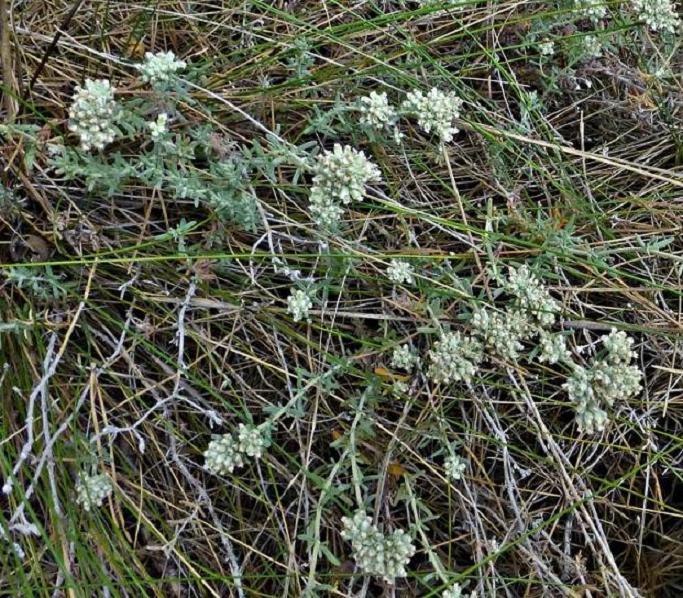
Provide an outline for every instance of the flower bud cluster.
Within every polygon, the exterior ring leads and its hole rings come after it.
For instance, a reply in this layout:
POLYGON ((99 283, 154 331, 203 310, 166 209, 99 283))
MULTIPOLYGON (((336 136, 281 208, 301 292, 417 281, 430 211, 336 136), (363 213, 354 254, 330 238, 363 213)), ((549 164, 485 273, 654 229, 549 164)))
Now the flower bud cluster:
POLYGON ((353 555, 357 565, 362 573, 381 577, 388 583, 393 584, 396 578, 407 576, 406 567, 415 551, 411 536, 403 530, 396 530, 389 535, 385 535, 372 523, 372 519, 363 511, 359 511, 352 517, 342 517, 343 526, 342 537, 351 542, 353 555))
POLYGON ((332 228, 338 224, 343 213, 343 205, 362 200, 365 194, 365 186, 371 182, 377 182, 381 180, 381 174, 377 166, 368 159, 364 153, 346 145, 335 144, 332 151, 325 151, 318 157, 314 169, 314 176, 309 198, 309 208, 315 222, 326 228, 332 228))
POLYGON ((452 141, 453 137, 458 130, 453 121, 459 117, 463 101, 453 92, 445 92, 433 87, 426 95, 421 90, 414 90, 408 93, 406 100, 402 103, 402 107, 406 112, 415 116, 419 125, 426 134, 435 133, 443 144, 452 141))
POLYGON ((258 426, 239 424, 238 430, 232 433, 216 436, 209 444, 204 454, 206 469, 215 474, 222 475, 233 473, 234 469, 241 467, 245 464, 245 457, 259 459, 263 456, 263 452, 270 446, 270 424, 266 423, 258 426))
POLYGON ((185 61, 176 59, 176 55, 171 51, 154 53, 146 52, 143 63, 135 66, 141 72, 141 79, 155 87, 162 87, 169 83, 175 76, 177 72, 182 70, 187 66, 185 61))
POLYGON ((575 403, 576 419, 579 429, 591 433, 603 430, 608 419, 605 407, 611 407, 617 399, 625 400, 636 395, 641 389, 642 373, 638 367, 629 364, 636 354, 632 351, 633 340, 622 331, 612 330, 609 335, 602 336, 601 341, 608 354, 603 358, 594 360, 590 367, 576 366, 564 386, 571 401, 575 403))
POLYGON ((681 26, 681 18, 675 2, 672 0, 632 0, 632 6, 640 20, 644 22, 652 31, 660 31, 674 34, 681 26))
POLYGON ((292 316, 294 321, 297 322, 308 318, 309 312, 313 305, 312 301, 309 295, 305 290, 299 289, 292 289, 290 295, 287 299, 287 312, 292 316))
POLYGON ((76 502, 80 505, 87 511, 91 511, 94 507, 98 507, 102 506, 104 500, 112 494, 113 488, 112 482, 108 475, 104 474, 89 475, 81 474, 76 485, 76 502))
POLYGON ((82 150, 89 151, 93 148, 100 150, 113 141, 117 133, 115 126, 119 112, 117 104, 114 98, 114 89, 108 80, 95 80, 87 79, 83 87, 77 85, 69 113, 69 120, 68 129, 79 136, 82 150))

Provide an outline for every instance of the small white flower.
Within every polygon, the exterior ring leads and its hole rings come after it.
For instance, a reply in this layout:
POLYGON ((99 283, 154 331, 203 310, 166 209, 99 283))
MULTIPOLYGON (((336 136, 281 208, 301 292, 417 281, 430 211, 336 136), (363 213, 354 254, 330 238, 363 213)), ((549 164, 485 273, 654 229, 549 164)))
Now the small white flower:
POLYGON ((314 168, 313 186, 342 204, 348 204, 353 201, 361 201, 365 194, 365 186, 371 182, 377 182, 381 180, 381 174, 377 166, 369 160, 363 152, 346 145, 334 144, 332 151, 325 151, 317 157, 317 162, 314 168))
POLYGON ((83 87, 77 86, 69 112, 69 120, 68 129, 80 136, 81 149, 88 151, 93 148, 100 150, 113 141, 117 132, 114 126, 119 114, 118 107, 114 98, 114 89, 108 80, 93 80, 87 79, 83 87))
POLYGON ((588 434, 593 434, 604 430, 608 417, 606 412, 598 407, 593 402, 581 408, 577 408, 575 420, 578 428, 580 432, 585 432, 588 434))
POLYGON ((444 459, 444 468, 447 478, 456 481, 461 479, 466 469, 466 461, 457 454, 451 453, 444 459))
POLYGON ((592 375, 590 371, 582 366, 576 366, 567 381, 563 386, 567 391, 570 400, 577 404, 577 410, 581 410, 584 406, 595 402, 595 395, 592 384, 592 375))
POLYGON ((575 366, 571 375, 563 386, 566 390, 570 399, 575 403, 576 419, 579 429, 591 433, 603 430, 608 417, 604 407, 613 405, 616 400, 626 400, 638 394, 641 389, 642 373, 638 367, 630 364, 635 354, 632 350, 633 341, 625 333, 612 330, 609 335, 603 336, 601 340, 608 353, 605 359, 594 360, 590 367, 575 366))
POLYGON ((602 55, 603 51, 603 46, 602 42, 598 36, 592 35, 585 35, 582 40, 582 46, 583 52, 585 57, 589 59, 594 58, 598 58, 602 55))
POLYGON ((541 55, 546 56, 551 56, 555 54, 555 45, 553 41, 548 39, 546 39, 538 44, 538 48, 541 55))
POLYGON ((140 71, 142 80, 155 86, 162 86, 167 83, 175 76, 178 71, 183 70, 186 66, 185 61, 176 59, 176 55, 172 51, 155 53, 147 52, 144 59, 143 63, 135 66, 136 69, 140 71))
POLYGON ((81 473, 78 479, 76 486, 76 492, 77 496, 76 500, 77 504, 81 505, 87 512, 94 508, 102 506, 104 500, 112 494, 113 490, 113 485, 108 475, 104 474, 98 474, 90 476, 81 473))
POLYGON ((393 282, 399 284, 405 283, 409 284, 413 284, 415 280, 414 277, 414 271, 412 265, 408 262, 396 259, 392 259, 386 271, 387 277, 393 282))
POLYGON ((413 369, 419 362, 419 357, 408 344, 404 344, 395 348, 390 363, 392 367, 409 371, 413 369))
POLYGON ((327 229, 335 229, 340 224, 344 211, 343 207, 334 201, 332 195, 326 193, 321 189, 317 187, 312 187, 309 198, 309 210, 313 221, 322 228, 327 229))
POLYGON ((575 7, 577 12, 582 16, 590 19, 594 21, 598 21, 606 16, 607 13, 606 0, 575 0, 575 7))
POLYGON ((426 95, 419 90, 414 90, 408 93, 406 99, 402 104, 402 108, 408 113, 416 116, 419 126, 428 134, 433 133, 437 135, 442 143, 450 142, 458 131, 453 121, 460 116, 460 112, 463 102, 455 93, 442 91, 433 87, 426 95))
POLYGON ((649 28, 654 31, 661 31, 673 34, 681 27, 681 21, 675 1, 671 0, 632 0, 632 6, 640 20, 644 21, 649 28))
POLYGON ((291 289, 291 293, 287 300, 287 311, 293 318, 295 322, 301 321, 303 319, 308 319, 310 309, 312 308, 313 304, 311 299, 306 291, 299 289, 291 289))
POLYGON ((505 290, 515 296, 514 307, 520 311, 534 318, 539 326, 544 327, 551 326, 555 321, 556 315, 559 311, 560 306, 550 295, 538 278, 524 265, 518 268, 510 267, 508 276, 504 286, 505 290))
POLYGON ((152 139, 157 142, 167 131, 167 126, 168 116, 165 112, 158 115, 156 120, 147 123, 148 127, 150 130, 152 139))
POLYGON ((385 92, 378 93, 373 91, 368 96, 359 98, 359 110, 361 114, 359 121, 363 125, 380 130, 388 126, 393 126, 398 117, 396 111, 390 104, 385 92))
POLYGON ((594 363, 592 369, 592 382, 596 393, 607 405, 612 406, 615 400, 626 400, 638 394, 641 389, 641 384, 642 374, 638 367, 622 362, 617 363, 599 360, 594 363))
POLYGON ((632 338, 628 337, 624 331, 618 331, 613 328, 608 335, 602 336, 600 340, 605 348, 608 352, 608 361, 613 364, 627 364, 637 355, 632 349, 634 342, 632 338))

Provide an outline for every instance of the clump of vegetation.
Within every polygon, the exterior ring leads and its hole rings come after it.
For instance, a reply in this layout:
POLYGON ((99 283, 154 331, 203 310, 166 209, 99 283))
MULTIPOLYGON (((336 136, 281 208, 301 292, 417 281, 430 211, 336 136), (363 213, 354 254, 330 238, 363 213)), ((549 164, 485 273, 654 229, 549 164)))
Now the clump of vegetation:
POLYGON ((196 206, 204 205, 213 210, 220 220, 250 229, 256 226, 256 201, 249 174, 258 161, 245 146, 221 147, 220 135, 207 123, 197 127, 183 113, 183 107, 190 102, 188 82, 179 76, 188 66, 172 52, 161 52, 154 54, 147 52, 143 64, 135 65, 143 82, 153 90, 124 102, 115 100, 115 90, 108 80, 86 80, 84 87, 77 87, 70 109, 69 130, 77 134, 81 142, 79 150, 56 144, 52 144, 52 164, 58 174, 67 180, 82 180, 91 192, 104 192, 112 196, 123 194, 133 185, 142 185, 157 193, 163 191, 178 200, 192 200, 196 206), (116 138, 127 139, 139 145, 132 155, 116 149, 105 150, 116 138), (91 156, 92 149, 100 151, 91 156))
POLYGON ((368 3, 234 2, 227 11, 205 3, 93 3, 71 6, 27 0, 11 19, 0 2, 0 66, 3 70, 0 298, 0 458, 4 507, 0 519, 1 588, 6 595, 117 595, 300 596, 385 595, 389 596, 676 595, 683 558, 680 537, 681 411, 676 392, 680 370, 683 247, 679 239, 682 139, 677 121, 682 61, 677 4, 669 1, 519 3, 472 0, 368 3))

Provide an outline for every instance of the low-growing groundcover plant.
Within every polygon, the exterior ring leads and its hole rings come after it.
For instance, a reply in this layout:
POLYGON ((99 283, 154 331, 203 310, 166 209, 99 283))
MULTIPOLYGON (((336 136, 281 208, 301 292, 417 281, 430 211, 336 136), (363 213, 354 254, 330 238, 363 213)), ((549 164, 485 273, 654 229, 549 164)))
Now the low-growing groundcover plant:
POLYGON ((681 85, 680 6, 672 1, 499 3, 460 1, 158 3, 26 2, 10 14, 0 1, 2 92, 0 207, 0 363, 2 508, 0 518, 0 593, 15 596, 678 596, 682 589, 681 313, 681 85))

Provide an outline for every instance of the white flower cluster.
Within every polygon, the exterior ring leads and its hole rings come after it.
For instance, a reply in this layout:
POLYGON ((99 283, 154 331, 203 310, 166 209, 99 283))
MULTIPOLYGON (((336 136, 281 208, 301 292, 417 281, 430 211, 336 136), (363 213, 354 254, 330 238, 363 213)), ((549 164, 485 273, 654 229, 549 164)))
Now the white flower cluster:
POLYGON ((115 125, 119 112, 114 96, 114 89, 108 80, 93 80, 89 79, 85 81, 84 87, 77 86, 69 112, 69 130, 77 134, 80 138, 81 149, 88 151, 92 148, 100 150, 113 141, 117 132, 115 125))
POLYGON ((625 332, 612 330, 609 335, 604 336, 600 339, 607 352, 605 359, 596 361, 593 366, 593 381, 596 392, 611 407, 616 399, 626 399, 637 394, 641 389, 640 382, 642 378, 642 374, 638 367, 630 364, 636 353, 632 351, 633 339, 627 336, 625 332))
POLYGON ((601 337, 601 341, 608 354, 608 360, 613 363, 629 363, 636 355, 632 348, 634 343, 633 339, 627 336, 625 332, 612 329, 609 335, 605 335, 601 337))
POLYGON ((532 328, 531 324, 523 313, 517 310, 507 310, 501 313, 484 308, 475 310, 471 321, 475 334, 480 338, 485 346, 491 349, 502 358, 513 361, 519 359, 519 352, 525 350, 522 341, 532 328))
POLYGON ((376 182, 381 180, 381 174, 377 166, 368 159, 363 152, 346 145, 334 144, 332 151, 325 151, 317 159, 317 163, 314 169, 313 190, 330 195, 336 201, 346 205, 354 201, 361 201, 365 194, 365 186, 370 182, 376 182))
POLYGON ((314 220, 317 224, 326 228, 330 228, 337 225, 343 213, 342 205, 347 205, 353 201, 361 201, 365 194, 365 186, 371 182, 377 182, 381 180, 381 174, 377 166, 368 159, 363 152, 346 145, 335 144, 332 151, 325 151, 317 157, 317 162, 313 169, 315 173, 309 199, 310 203, 309 208, 314 220))
POLYGON ((330 197, 317 190, 312 189, 309 198, 309 208, 313 221, 319 226, 324 229, 333 229, 338 226, 344 213, 344 209, 330 197))
POLYGON ((560 306, 550 295, 544 286, 525 264, 518 268, 510 267, 507 279, 503 286, 506 291, 514 296, 514 308, 523 312, 534 318, 540 327, 548 327, 554 323, 560 306))
POLYGON ((402 108, 409 114, 416 116, 419 126, 428 134, 433 133, 437 135, 442 143, 450 142, 458 129, 452 122, 460 116, 460 112, 463 102, 455 93, 442 91, 433 87, 426 95, 419 90, 413 90, 407 94, 407 98, 402 104, 402 108))
POLYGON ((555 43, 549 39, 545 39, 539 43, 538 46, 539 53, 544 56, 551 56, 555 54, 555 43))
POLYGON ((410 372, 420 361, 419 357, 408 344, 398 346, 394 349, 391 361, 390 363, 392 367, 410 372))
POLYGON ((265 449, 270 445, 270 441, 268 431, 268 423, 264 426, 256 426, 239 424, 237 434, 237 447, 240 452, 251 458, 260 459, 265 449))
POLYGON ((540 351, 538 359, 540 363, 546 363, 553 365, 562 362, 571 362, 571 355, 566 346, 566 339, 562 334, 556 333, 551 333, 545 330, 541 330, 539 334, 539 341, 540 351))
POLYGON ((585 35, 581 41, 583 53, 586 58, 598 58, 602 55, 603 51, 603 46, 602 42, 598 36, 592 35, 585 35))
POLYGON ((563 386, 566 390, 571 401, 576 404, 576 421, 580 431, 585 431, 590 434, 603 430, 607 419, 607 413, 601 408, 599 399, 596 395, 592 383, 592 371, 581 366, 575 366, 571 375, 563 386))
POLYGON ((386 271, 387 277, 393 282, 399 284, 405 283, 409 284, 413 284, 415 280, 414 277, 414 271, 412 265, 404 260, 392 259, 386 271))
POLYGON ((209 444, 204 454, 206 470, 218 475, 225 475, 244 465, 244 456, 257 459, 261 458, 265 449, 270 445, 269 423, 258 426, 239 424, 237 432, 215 437, 209 444))
POLYGON ((603 407, 613 405, 616 399, 627 399, 637 394, 641 389, 642 372, 635 365, 629 365, 635 354, 631 349, 633 342, 623 331, 612 330, 610 334, 602 337, 601 341, 607 353, 604 359, 594 360, 590 367, 574 366, 574 370, 564 386, 570 398, 576 405, 576 419, 579 429, 591 433, 604 430, 608 415, 603 407))
POLYGON ((524 349, 523 342, 540 333, 542 346, 540 361, 554 363, 568 356, 564 351, 564 338, 550 335, 545 329, 554 323, 560 306, 549 294, 543 285, 527 266, 523 264, 520 268, 510 267, 502 289, 513 296, 512 302, 503 313, 484 308, 476 309, 471 320, 474 335, 481 339, 482 343, 501 357, 508 360, 517 360, 524 349))
POLYGON ((604 18, 607 13, 606 0, 575 0, 575 7, 578 13, 585 18, 589 18, 594 21, 597 21, 604 18))
POLYGON ((673 34, 681 27, 681 19, 674 0, 632 0, 632 7, 637 14, 639 19, 645 22, 649 28, 655 31, 661 31, 673 34))
POLYGON ((431 380, 436 383, 448 384, 459 381, 470 382, 476 371, 477 367, 483 358, 482 345, 477 339, 469 336, 464 336, 460 331, 444 333, 429 352, 430 364, 428 375, 431 380))
POLYGON ((81 505, 86 511, 91 511, 94 507, 98 507, 102 506, 104 500, 112 494, 113 490, 113 485, 108 475, 104 474, 98 474, 90 476, 81 473, 78 479, 76 486, 76 492, 77 496, 76 500, 77 504, 81 505))
POLYGON ((160 113, 155 121, 148 122, 148 127, 150 130, 152 139, 155 141, 159 141, 167 131, 168 114, 164 113, 160 113))
POLYGON ((241 452, 238 448, 238 444, 233 434, 224 434, 213 439, 209 444, 206 451, 204 453, 206 469, 218 475, 223 475, 233 472, 235 468, 242 467, 244 463, 241 452))
POLYGON ((378 93, 373 91, 367 96, 360 98, 358 102, 358 109, 361 113, 359 121, 361 125, 379 131, 393 131, 394 141, 399 142, 402 136, 397 126, 398 118, 398 114, 395 108, 389 103, 387 95, 385 92, 378 93))
POLYGON ((511 267, 501 289, 512 295, 512 302, 503 312, 487 307, 476 307, 471 318, 472 332, 469 337, 458 332, 444 334, 429 353, 431 363, 428 373, 433 382, 446 384, 462 380, 469 382, 474 375, 478 366, 484 359, 484 348, 506 360, 515 361, 522 355, 525 348, 523 342, 542 334, 540 362, 553 363, 571 358, 565 346, 565 338, 548 333, 545 328, 553 324, 560 306, 549 294, 543 285, 525 265, 519 268, 511 267))
POLYGON ((353 555, 357 565, 363 574, 380 576, 388 583, 393 584, 396 578, 407 576, 406 567, 415 552, 415 548, 409 534, 401 530, 395 530, 391 535, 385 535, 372 523, 372 519, 362 511, 358 511, 353 517, 342 517, 343 528, 342 537, 351 542, 353 555))
POLYGON ((466 461, 460 456, 454 453, 450 453, 444 460, 444 469, 447 477, 453 481, 457 481, 461 479, 466 469, 466 461))
POLYGON ((173 79, 176 73, 186 67, 186 62, 182 60, 177 60, 175 54, 171 51, 154 53, 146 52, 143 63, 135 66, 140 71, 142 80, 147 83, 151 83, 154 87, 163 86, 173 79))
POLYGON ((309 295, 306 291, 299 289, 292 289, 290 295, 287 299, 287 311, 293 318, 295 322, 301 321, 303 319, 308 319, 309 312, 313 305, 312 301, 309 295))

